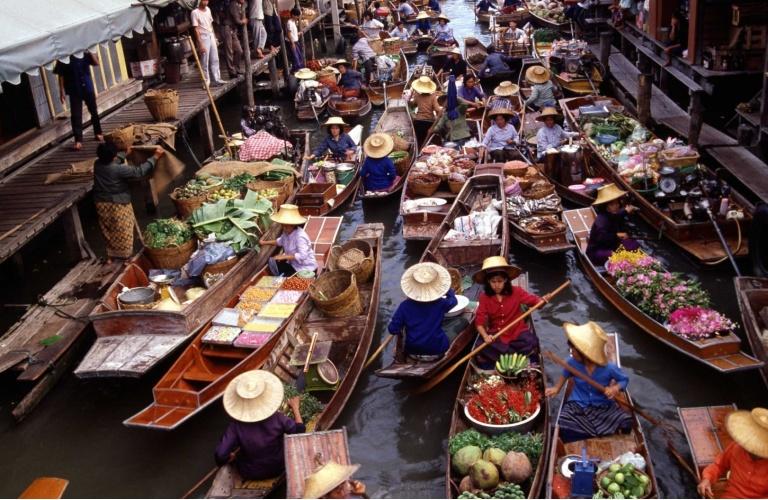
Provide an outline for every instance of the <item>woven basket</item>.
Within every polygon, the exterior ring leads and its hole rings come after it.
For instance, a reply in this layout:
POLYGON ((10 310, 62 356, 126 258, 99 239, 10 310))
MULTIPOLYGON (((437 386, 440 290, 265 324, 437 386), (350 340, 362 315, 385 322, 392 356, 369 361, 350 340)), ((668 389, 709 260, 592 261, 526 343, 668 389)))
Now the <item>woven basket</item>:
POLYGON ((204 193, 192 198, 182 199, 178 199, 175 191, 170 194, 170 197, 175 206, 178 217, 182 220, 186 220, 194 211, 205 203, 207 195, 204 193))
POLYGON ((413 194, 428 197, 433 195, 438 190, 441 180, 437 175, 431 174, 423 174, 409 180, 409 188, 413 194), (414 182, 417 178, 430 180, 427 182, 414 182))
POLYGON ((179 102, 179 95, 176 89, 149 89, 144 95, 144 101, 155 121, 160 122, 174 120, 177 118, 179 102))
POLYGON ((145 252, 154 265, 158 268, 165 269, 180 269, 183 265, 187 263, 195 248, 195 240, 190 240, 179 246, 159 249, 145 247, 145 252))
POLYGON ((550 184, 542 185, 544 184, 540 184, 535 186, 532 186, 524 190, 522 194, 524 198, 535 199, 540 199, 550 195, 554 193, 555 191, 554 185, 550 184))
POLYGON ((347 317, 361 314, 363 310, 354 273, 344 270, 336 270, 323 273, 309 288, 309 294, 317 308, 329 317, 347 317))
MULTIPOLYGON (((505 163, 503 169, 503 173, 508 176, 511 175, 517 177, 521 177, 525 176, 528 170, 528 165, 517 167, 509 166, 505 163)), ((512 162, 507 162, 510 163, 512 162)))
POLYGON ((410 164, 410 155, 406 155, 405 157, 398 160, 394 162, 395 167, 396 169, 397 175, 402 177, 407 171, 410 164))
POLYGON ((289 176, 282 180, 274 180, 276 181, 256 179, 247 184, 247 188, 253 191, 257 191, 265 189, 277 189, 285 199, 293 192, 294 184, 293 176, 289 176))
POLYGON ((410 151, 410 143, 405 139, 394 133, 390 134, 393 140, 393 151, 410 151))
POLYGON ((454 194, 458 194, 461 190, 465 183, 465 181, 456 181, 448 180, 448 185, 450 192, 454 194))
POLYGON ((328 267, 331 270, 345 270, 353 272, 355 275, 357 283, 361 284, 369 281, 373 273, 375 265, 375 259, 373 255, 373 250, 370 244, 365 240, 352 239, 339 246, 335 246, 331 249, 328 267))
POLYGON ((118 150, 125 151, 128 146, 132 146, 135 142, 134 129, 133 123, 121 128, 112 130, 112 131, 105 135, 105 141, 114 144, 118 150))
POLYGON ((235 267, 239 260, 238 256, 227 260, 212 264, 209 264, 205 266, 203 274, 219 274, 217 273, 225 274, 233 268, 235 267))
POLYGON ((448 271, 451 278, 451 287, 458 296, 463 292, 462 285, 462 277, 460 271, 457 269, 449 266, 448 271))

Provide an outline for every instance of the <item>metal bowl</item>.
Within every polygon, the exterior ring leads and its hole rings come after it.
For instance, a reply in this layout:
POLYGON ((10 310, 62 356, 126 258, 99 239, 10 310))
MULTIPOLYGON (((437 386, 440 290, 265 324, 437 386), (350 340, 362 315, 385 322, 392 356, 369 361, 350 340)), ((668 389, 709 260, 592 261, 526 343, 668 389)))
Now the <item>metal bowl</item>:
POLYGON ((149 304, 155 301, 155 289, 150 287, 135 287, 120 293, 117 298, 120 303, 128 305, 149 304))
POLYGON ((529 432, 533 427, 541 411, 541 405, 539 404, 533 414, 525 420, 511 424, 497 425, 480 422, 473 418, 470 414, 467 406, 464 407, 464 412, 471 425, 479 431, 492 435, 496 435, 512 431, 512 432, 523 433, 529 432))

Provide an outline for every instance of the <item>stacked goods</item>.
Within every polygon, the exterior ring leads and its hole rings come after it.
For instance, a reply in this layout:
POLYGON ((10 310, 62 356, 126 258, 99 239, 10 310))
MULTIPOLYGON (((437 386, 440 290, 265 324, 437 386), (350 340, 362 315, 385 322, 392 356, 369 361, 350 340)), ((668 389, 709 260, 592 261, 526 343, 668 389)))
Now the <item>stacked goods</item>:
POLYGON ((177 219, 158 219, 149 224, 145 230, 143 235, 146 253, 156 267, 164 269, 179 269, 188 261, 195 248, 192 231, 188 224, 177 219))
POLYGON ((172 120, 176 119, 178 113, 179 99, 178 90, 167 88, 161 89, 150 89, 145 92, 144 97, 144 101, 148 109, 152 115, 156 122, 160 122, 172 120))
POLYGON ((210 191, 221 187, 223 180, 220 178, 211 176, 195 177, 190 180, 184 185, 177 188, 171 193, 170 197, 176 208, 179 217, 183 219, 187 219, 195 209, 199 208, 208 198, 210 191))
POLYGON ((540 18, 551 23, 560 24, 567 22, 565 14, 565 6, 563 2, 552 0, 535 0, 528 2, 528 7, 531 13, 540 18))
POLYGON ((430 196, 439 189, 441 183, 446 183, 449 190, 454 194, 458 193, 468 178, 472 176, 476 164, 473 160, 453 149, 431 145, 423 148, 421 155, 410 171, 409 180, 409 189, 414 194, 422 196, 430 196))

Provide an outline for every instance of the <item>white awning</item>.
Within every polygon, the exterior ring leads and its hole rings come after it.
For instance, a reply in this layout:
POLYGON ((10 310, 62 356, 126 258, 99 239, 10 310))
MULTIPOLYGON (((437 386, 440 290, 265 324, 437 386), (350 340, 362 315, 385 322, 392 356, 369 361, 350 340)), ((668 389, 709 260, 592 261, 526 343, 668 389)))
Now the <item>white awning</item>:
POLYGON ((0 83, 5 81, 18 84, 23 73, 37 74, 40 66, 50 66, 58 60, 67 62, 72 54, 80 56, 85 50, 97 44, 119 39, 124 36, 132 37, 133 32, 141 33, 152 28, 151 19, 157 12, 157 7, 170 1, 149 1, 151 7, 138 0, 23 0, 5 5, 0 11, 0 83))

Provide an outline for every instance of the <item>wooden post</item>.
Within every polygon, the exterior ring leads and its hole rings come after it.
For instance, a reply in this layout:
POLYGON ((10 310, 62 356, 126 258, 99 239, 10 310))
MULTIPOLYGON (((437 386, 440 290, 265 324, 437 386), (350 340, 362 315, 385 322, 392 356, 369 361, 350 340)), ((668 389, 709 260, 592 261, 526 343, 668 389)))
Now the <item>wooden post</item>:
POLYGON ((611 46, 613 33, 610 31, 605 31, 600 33, 600 61, 608 74, 609 70, 609 62, 612 45, 611 46))
POLYGON ((650 68, 650 64, 646 56, 639 54, 638 65, 640 72, 638 76, 638 84, 637 107, 638 119, 645 127, 649 127, 651 119, 652 78, 650 68))
POLYGON ((203 150, 206 158, 211 156, 215 149, 214 137, 209 108, 207 106, 198 116, 198 126, 201 140, 203 141, 203 150))
POLYGON ((765 55, 764 64, 763 83, 761 96, 760 123, 759 141, 760 147, 763 153, 768 153, 768 48, 767 46, 765 55))
POLYGON ((696 91, 692 90, 689 92, 690 98, 690 102, 688 111, 690 116, 688 138, 689 144, 695 147, 699 147, 699 139, 700 133, 703 123, 703 116, 704 112, 703 105, 703 91, 698 90, 696 91))
POLYGON ((84 234, 78 208, 75 203, 63 214, 62 221, 64 225, 65 233, 65 245, 69 253, 69 257, 77 261, 89 258, 90 256, 84 234))
MULTIPOLYGON (((247 102, 249 106, 255 106, 253 87, 253 72, 252 67, 249 35, 248 28, 248 24, 247 22, 241 26, 243 45, 245 69, 245 86, 247 97, 247 102)), ((243 11, 241 15, 245 15, 243 11)))
POLYGON ((268 64, 269 68, 269 73, 272 90, 273 95, 275 98, 279 97, 280 88, 279 83, 278 72, 276 62, 274 57, 270 57, 268 64))
POLYGON ((338 0, 331 0, 331 9, 332 25, 334 45, 334 51, 338 46, 341 40, 340 21, 338 4, 338 0))
POLYGON ((315 40, 313 30, 315 28, 309 28, 308 32, 310 43, 312 59, 316 59, 315 48, 315 40))

